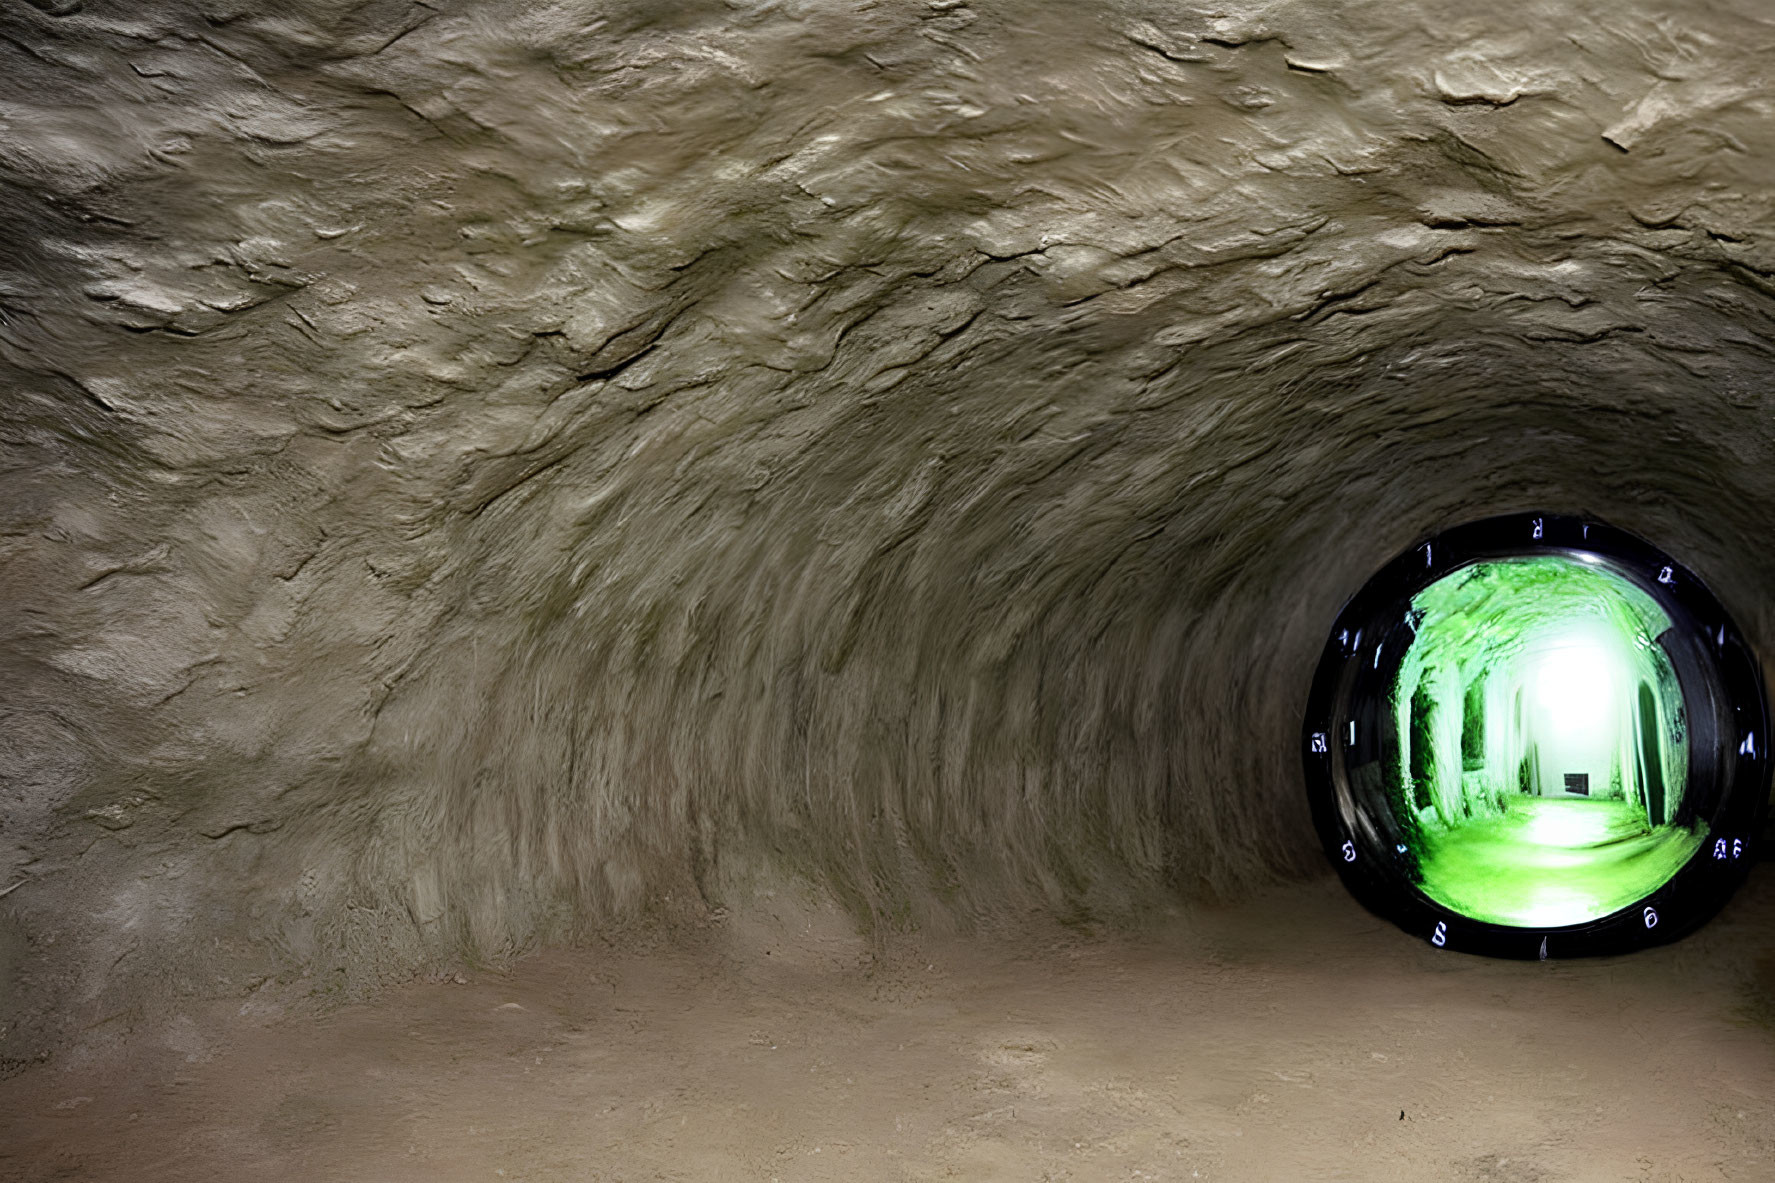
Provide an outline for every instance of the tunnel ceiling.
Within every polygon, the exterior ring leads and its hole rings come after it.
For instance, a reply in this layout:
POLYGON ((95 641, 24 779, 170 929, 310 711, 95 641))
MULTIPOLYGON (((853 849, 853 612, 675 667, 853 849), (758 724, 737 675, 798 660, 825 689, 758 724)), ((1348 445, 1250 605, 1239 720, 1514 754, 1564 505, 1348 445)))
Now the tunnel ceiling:
POLYGON ((14 1, 0 11, 0 365, 5 396, 0 761, 0 1053, 17 1059, 146 1000, 243 991, 271 977, 347 994, 424 968, 582 935, 673 901, 716 908, 736 874, 783 874, 825 884, 869 927, 948 918, 1110 918, 1318 867, 1293 745, 1313 661, 1342 599, 1416 535, 1472 516, 1532 506, 1598 515, 1645 534, 1708 579, 1756 644, 1767 643, 1771 469, 1771 26, 1765 5, 1345 3, 500 3, 14 1))

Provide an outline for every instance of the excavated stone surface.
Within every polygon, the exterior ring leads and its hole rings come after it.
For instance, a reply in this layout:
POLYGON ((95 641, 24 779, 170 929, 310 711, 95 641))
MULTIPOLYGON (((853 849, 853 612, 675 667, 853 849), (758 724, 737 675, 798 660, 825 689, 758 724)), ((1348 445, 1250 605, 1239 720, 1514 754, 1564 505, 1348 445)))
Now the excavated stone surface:
POLYGON ((4 481, 0 505, 0 1054, 15 1063, 184 995, 239 993, 272 978, 326 994, 587 933, 764 868, 825 883, 864 925, 1131 916, 1152 900, 1223 892, 1318 866, 1294 747, 1306 682, 1332 616, 1368 573, 1428 529, 1531 505, 1598 515, 1649 536, 1707 578, 1759 648, 1770 643, 1772 165, 1771 16, 1766 4, 1160 3, 505 2, 14 0, 0 12, 0 348, 4 481))

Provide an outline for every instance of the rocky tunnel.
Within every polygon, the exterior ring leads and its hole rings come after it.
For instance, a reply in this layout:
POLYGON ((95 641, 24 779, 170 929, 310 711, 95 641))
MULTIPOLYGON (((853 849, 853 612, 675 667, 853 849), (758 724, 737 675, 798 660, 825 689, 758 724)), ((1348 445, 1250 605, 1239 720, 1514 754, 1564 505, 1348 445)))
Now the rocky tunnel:
POLYGON ((1327 874, 1303 792, 1297 736, 1315 661, 1339 606, 1387 559, 1433 531, 1484 514, 1542 508, 1597 516, 1652 540, 1706 580, 1761 654, 1775 644, 1768 523, 1775 506, 1775 229, 1768 14, 1757 4, 1533 4, 1517 15, 1458 3, 862 3, 633 0, 29 2, 0 9, 0 480, 0 1057, 26 1068, 201 1001, 262 991, 348 1001, 412 979, 721 912, 755 883, 811 884, 878 948, 899 933, 1125 924, 1327 874))

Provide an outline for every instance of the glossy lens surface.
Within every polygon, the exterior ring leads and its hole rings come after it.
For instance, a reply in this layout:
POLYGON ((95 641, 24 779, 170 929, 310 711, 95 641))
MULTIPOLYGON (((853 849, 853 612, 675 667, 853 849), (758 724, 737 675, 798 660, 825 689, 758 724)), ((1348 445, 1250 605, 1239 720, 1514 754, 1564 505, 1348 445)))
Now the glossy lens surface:
POLYGON ((1431 900, 1473 919, 1520 927, 1553 927, 1588 922, 1624 908, 1659 888, 1691 858, 1705 839, 1706 827, 1685 804, 1690 742, 1682 689, 1661 641, 1672 622, 1650 595, 1600 562, 1584 557, 1544 554, 1477 562, 1446 575, 1412 597, 1408 645, 1393 677, 1386 705, 1395 741, 1382 759, 1390 804, 1411 851, 1414 881, 1431 900))

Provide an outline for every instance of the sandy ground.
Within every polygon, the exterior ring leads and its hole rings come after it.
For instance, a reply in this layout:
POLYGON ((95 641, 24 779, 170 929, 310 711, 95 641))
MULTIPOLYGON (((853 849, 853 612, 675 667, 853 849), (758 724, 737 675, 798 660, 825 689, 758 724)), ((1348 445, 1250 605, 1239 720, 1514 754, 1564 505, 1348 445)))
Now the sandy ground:
POLYGON ((1616 960, 1502 963, 1440 952, 1367 916, 1328 878, 1233 907, 1175 917, 1139 934, 1058 933, 1017 943, 900 936, 874 956, 829 912, 777 897, 760 898, 661 950, 555 950, 462 981, 417 982, 331 1014, 270 1017, 252 1000, 139 1034, 122 1063, 51 1064, 0 1083, 0 1176, 8 1180, 625 1181, 662 1180, 1449 1180, 1485 1182, 1775 1180, 1775 868, 1763 867, 1721 920, 1683 944, 1616 960))

